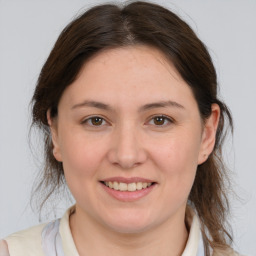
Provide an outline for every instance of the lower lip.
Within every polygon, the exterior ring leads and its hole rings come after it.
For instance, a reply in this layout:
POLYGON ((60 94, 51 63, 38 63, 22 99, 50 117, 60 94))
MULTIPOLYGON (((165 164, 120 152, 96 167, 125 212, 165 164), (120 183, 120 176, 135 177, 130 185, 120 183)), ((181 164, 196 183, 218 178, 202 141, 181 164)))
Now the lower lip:
POLYGON ((120 201, 129 202, 138 200, 148 195, 154 188, 156 184, 154 184, 144 189, 133 191, 120 191, 112 189, 101 183, 100 183, 104 190, 111 196, 120 201))

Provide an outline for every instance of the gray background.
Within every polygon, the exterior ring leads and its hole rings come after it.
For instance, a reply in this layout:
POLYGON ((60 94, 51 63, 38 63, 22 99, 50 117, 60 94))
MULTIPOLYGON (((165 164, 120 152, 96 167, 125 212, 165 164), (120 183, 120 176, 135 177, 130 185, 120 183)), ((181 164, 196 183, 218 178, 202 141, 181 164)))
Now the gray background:
MULTIPOLYGON (((40 157, 37 153, 35 158, 30 151, 28 140, 28 133, 30 121, 29 104, 39 72, 61 30, 79 12, 103 1, 61 0, 26 0, 0 0, 0 207, 0 238, 11 233, 38 223, 38 216, 32 212, 29 206, 30 191, 40 163, 40 157)), ((256 0, 176 0, 174 1, 154 1, 170 8, 180 15, 191 25, 202 40, 208 47, 215 64, 219 78, 221 97, 232 110, 235 124, 235 131, 233 140, 229 140, 226 146, 225 156, 229 166, 233 173, 234 189, 241 198, 240 201, 231 196, 232 216, 230 220, 234 230, 234 247, 245 255, 256 255, 256 238, 255 234, 256 226, 256 169, 255 165, 256 141, 256 87, 255 83, 256 63, 256 0)), ((57 217, 62 215, 68 203, 64 202, 57 207, 56 213, 57 217)))

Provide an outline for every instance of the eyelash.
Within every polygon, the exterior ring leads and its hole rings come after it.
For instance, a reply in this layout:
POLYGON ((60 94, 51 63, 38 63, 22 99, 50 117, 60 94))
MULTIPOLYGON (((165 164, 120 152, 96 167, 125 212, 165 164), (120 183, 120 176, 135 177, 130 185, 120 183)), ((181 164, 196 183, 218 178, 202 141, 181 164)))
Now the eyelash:
POLYGON ((152 117, 151 117, 150 121, 155 119, 158 118, 162 118, 164 120, 164 124, 167 120, 168 124, 159 125, 153 124, 157 127, 161 127, 165 126, 164 127, 169 125, 175 122, 174 121, 174 120, 169 117, 168 117, 164 115, 156 115, 152 117))
MULTIPOLYGON (((93 121, 92 120, 97 118, 102 120, 106 122, 105 119, 99 116, 94 116, 90 117, 82 121, 81 124, 83 124, 87 125, 89 121, 93 121)), ((89 124, 89 126, 96 127, 100 127, 103 125, 96 126, 98 125, 89 124)))
MULTIPOLYGON (((174 121, 172 118, 171 118, 167 116, 163 115, 155 115, 150 118, 150 122, 151 121, 157 118, 163 118, 164 122, 164 124, 167 120, 168 124, 159 125, 153 124, 155 126, 161 128, 159 127, 164 127, 169 125, 175 122, 174 121)), ((88 123, 88 122, 92 121, 92 120, 97 118, 101 120, 103 121, 101 122, 106 122, 106 121, 103 117, 97 116, 94 116, 90 117, 82 121, 81 124, 83 124, 87 125, 88 123)), ((90 124, 89 125, 89 126, 94 127, 99 127, 99 128, 103 126, 105 124, 101 125, 103 124, 97 125, 93 125, 92 123, 90 124)))

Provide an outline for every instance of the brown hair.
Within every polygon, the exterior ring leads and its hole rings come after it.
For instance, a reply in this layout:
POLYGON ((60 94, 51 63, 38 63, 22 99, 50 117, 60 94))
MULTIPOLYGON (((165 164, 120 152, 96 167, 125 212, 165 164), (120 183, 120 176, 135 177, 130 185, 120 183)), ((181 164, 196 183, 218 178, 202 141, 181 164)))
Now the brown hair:
POLYGON ((33 125, 38 127, 43 131, 45 144, 45 164, 41 181, 36 189, 38 193, 46 192, 41 208, 52 193, 63 186, 65 182, 62 164, 56 161, 52 153, 53 148, 46 114, 49 109, 52 118, 58 115, 58 104, 63 92, 76 78, 83 64, 99 51, 111 48, 122 47, 134 45, 147 45, 159 49, 174 65, 182 77, 191 88, 198 105, 202 120, 207 119, 211 113, 211 105, 216 102, 221 110, 220 120, 217 132, 215 148, 207 161, 198 167, 194 183, 189 196, 189 201, 196 210, 201 221, 207 256, 209 252, 209 245, 213 248, 225 248, 233 240, 226 227, 226 218, 229 208, 226 190, 227 172, 222 160, 222 143, 225 136, 224 123, 228 121, 229 127, 233 127, 231 114, 226 106, 217 97, 217 83, 216 72, 209 54, 206 48, 187 24, 172 12, 156 4, 138 1, 122 6, 108 4, 96 6, 87 11, 70 23, 62 32, 41 71, 32 101, 33 107, 33 125))

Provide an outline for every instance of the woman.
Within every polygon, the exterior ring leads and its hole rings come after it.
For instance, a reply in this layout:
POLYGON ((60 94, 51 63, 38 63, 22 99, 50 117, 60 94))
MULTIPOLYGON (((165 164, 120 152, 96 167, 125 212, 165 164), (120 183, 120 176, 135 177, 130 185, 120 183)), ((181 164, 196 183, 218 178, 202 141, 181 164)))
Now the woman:
POLYGON ((142 2, 134 2, 122 8, 115 5, 103 5, 94 7, 73 21, 63 30, 41 72, 33 98, 33 124, 44 132, 46 161, 41 188, 46 188, 51 193, 65 182, 76 200, 75 205, 68 210, 62 219, 13 234, 2 240, 0 252, 5 255, 151 255, 237 255, 230 247, 231 236, 225 226, 228 202, 224 187, 225 170, 221 156, 221 148, 224 135, 224 124, 227 119, 232 129, 232 119, 227 107, 217 97, 216 73, 209 54, 207 50, 188 25, 173 13, 158 5, 142 2))

